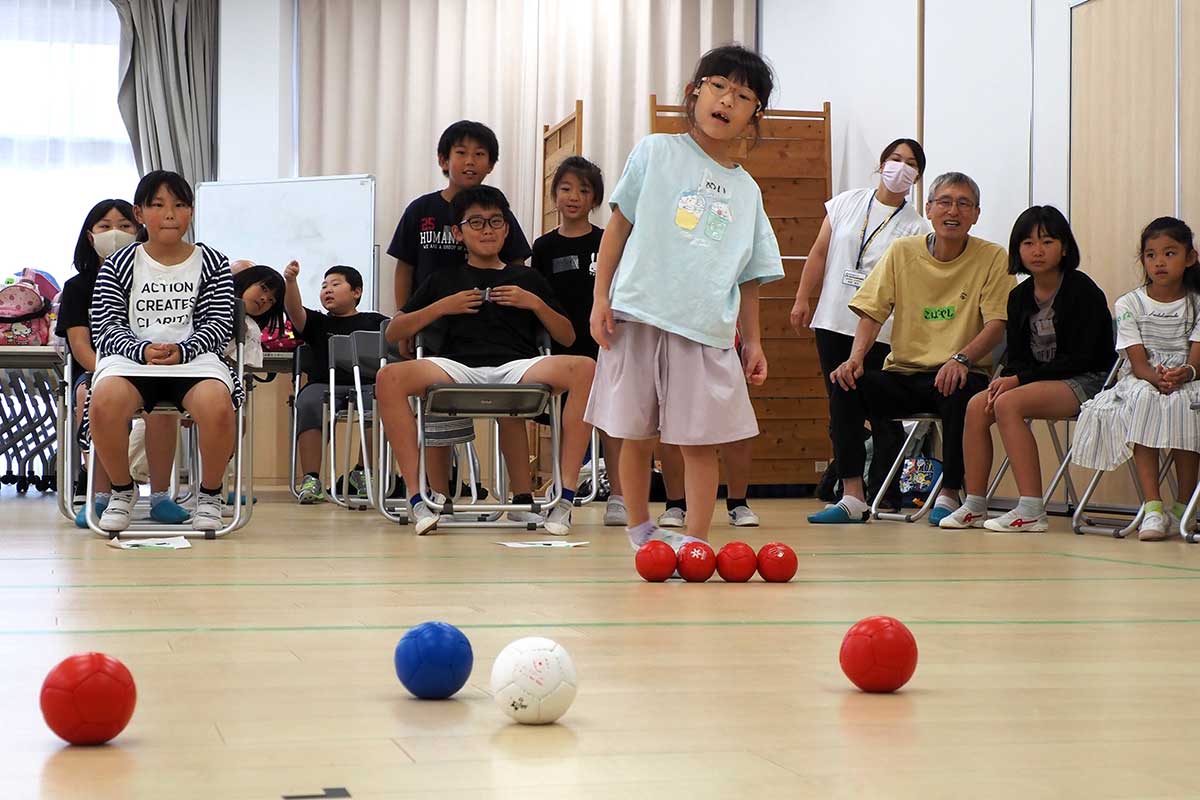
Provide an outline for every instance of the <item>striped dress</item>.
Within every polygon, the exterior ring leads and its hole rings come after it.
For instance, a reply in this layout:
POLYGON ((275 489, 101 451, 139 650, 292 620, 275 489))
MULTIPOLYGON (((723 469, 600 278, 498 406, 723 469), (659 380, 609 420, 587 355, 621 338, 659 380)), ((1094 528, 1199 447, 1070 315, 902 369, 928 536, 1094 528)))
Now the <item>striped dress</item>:
MULTIPOLYGON (((239 407, 246 397, 241 383, 220 358, 232 336, 234 316, 234 288, 227 257, 200 242, 196 246, 200 261, 198 281, 182 290, 175 284, 171 288, 175 293, 168 311, 163 311, 155 296, 134 290, 135 272, 159 267, 158 274, 171 274, 170 268, 163 270, 139 250, 142 244, 136 243, 115 253, 104 261, 97 275, 91 309, 92 331, 97 357, 93 387, 109 376, 188 377, 208 377, 220 380, 229 388, 234 407, 239 407), (179 336, 170 338, 180 345, 182 360, 178 365, 146 365, 145 350, 153 341, 164 341, 161 336, 139 336, 139 330, 177 331, 179 336), (131 297, 142 297, 135 304, 145 308, 131 308, 131 297)), ((86 408, 79 439, 86 447, 90 442, 88 414, 86 408)))
MULTIPOLYGON (((1134 444, 1161 449, 1178 449, 1200 452, 1200 413, 1192 410, 1191 405, 1200 401, 1200 383, 1192 381, 1170 394, 1163 394, 1150 383, 1134 376, 1129 363, 1124 363, 1116 384, 1082 405, 1074 440, 1073 461, 1080 466, 1109 471, 1132 457, 1134 444)), ((1118 330, 1116 348, 1121 351, 1139 343, 1145 347, 1149 364, 1176 367, 1186 364, 1191 343, 1200 341, 1200 297, 1191 294, 1172 303, 1161 303, 1149 297, 1143 287, 1121 297, 1114 306, 1118 330)))

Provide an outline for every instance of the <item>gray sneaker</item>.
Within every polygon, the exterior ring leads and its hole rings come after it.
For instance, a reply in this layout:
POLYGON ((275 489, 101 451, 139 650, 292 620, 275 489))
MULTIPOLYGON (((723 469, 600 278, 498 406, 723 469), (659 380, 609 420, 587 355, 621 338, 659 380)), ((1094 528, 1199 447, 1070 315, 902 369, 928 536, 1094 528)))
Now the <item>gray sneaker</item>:
POLYGON ((570 535, 571 512, 573 507, 572 502, 561 498, 549 512, 545 519, 544 526, 546 531, 552 535, 561 536, 570 535))
MULTIPOLYGON (((422 500, 411 507, 410 518, 414 526, 416 534, 420 536, 435 530, 440 518, 439 514, 435 512, 422 500)), ((438 494, 433 497, 439 503, 446 503, 443 495, 438 494)))
POLYGON ((350 494, 357 496, 365 496, 367 492, 367 483, 364 469, 356 468, 349 473, 348 479, 348 483, 350 494))
POLYGON ((508 511, 507 516, 508 520, 534 526, 542 524, 544 522, 542 515, 527 511, 508 511))
POLYGON ((760 525, 760 519, 748 506, 740 505, 727 512, 731 523, 734 527, 756 527, 760 525))
POLYGON ((306 475, 303 480, 298 491, 298 500, 300 504, 311 504, 324 502, 326 498, 322 487, 319 478, 310 475, 306 475))
POLYGON ((658 527, 663 528, 681 528, 685 527, 685 512, 681 509, 672 507, 667 509, 658 517, 657 522, 658 527))
POLYGON ((606 504, 603 522, 604 526, 627 526, 628 518, 627 510, 623 499, 618 497, 610 497, 606 504))

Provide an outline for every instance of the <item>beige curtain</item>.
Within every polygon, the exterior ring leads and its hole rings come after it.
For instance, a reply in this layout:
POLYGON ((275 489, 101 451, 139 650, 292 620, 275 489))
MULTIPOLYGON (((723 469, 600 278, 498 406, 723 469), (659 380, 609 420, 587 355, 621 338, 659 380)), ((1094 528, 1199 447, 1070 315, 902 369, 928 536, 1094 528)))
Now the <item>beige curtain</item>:
POLYGON ((698 56, 711 46, 733 40, 754 43, 755 2, 751 0, 363 0, 299 0, 299 147, 300 175, 371 173, 377 178, 376 228, 380 246, 381 310, 391 310, 393 261, 383 254, 404 208, 413 198, 446 185, 436 163, 436 142, 444 127, 463 117, 483 121, 497 132, 501 159, 488 182, 504 190, 530 241, 536 236, 541 190, 541 125, 555 122, 573 109, 576 97, 585 100, 584 153, 600 164, 611 187, 635 141, 649 131, 648 94, 676 101, 698 56))
POLYGON ((121 20, 118 105, 132 144, 139 174, 159 168, 180 172, 191 184, 216 178, 216 92, 217 0, 110 0, 121 20))

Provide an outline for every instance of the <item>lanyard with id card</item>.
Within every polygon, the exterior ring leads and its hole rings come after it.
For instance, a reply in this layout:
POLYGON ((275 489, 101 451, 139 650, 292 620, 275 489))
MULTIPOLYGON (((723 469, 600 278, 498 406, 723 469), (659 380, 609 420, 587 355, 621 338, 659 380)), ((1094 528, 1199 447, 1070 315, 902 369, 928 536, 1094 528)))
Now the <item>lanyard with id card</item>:
POLYGON ((871 210, 874 199, 874 193, 872 193, 869 200, 867 209, 860 232, 860 243, 854 268, 844 270, 842 281, 844 285, 851 287, 857 291, 862 285, 867 275, 862 269, 862 260, 864 253, 882 229, 895 218, 906 205, 907 200, 904 200, 867 236, 867 227, 869 223, 871 210))

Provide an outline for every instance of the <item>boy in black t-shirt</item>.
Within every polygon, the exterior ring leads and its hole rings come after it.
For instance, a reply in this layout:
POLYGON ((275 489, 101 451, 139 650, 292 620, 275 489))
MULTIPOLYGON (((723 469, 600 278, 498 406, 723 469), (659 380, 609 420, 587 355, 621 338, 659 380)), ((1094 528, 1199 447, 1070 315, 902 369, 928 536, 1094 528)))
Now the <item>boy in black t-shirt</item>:
MULTIPOLYGON (((319 477, 323 451, 322 424, 329 370, 329 337, 336 335, 344 335, 359 331, 378 331, 387 316, 374 312, 359 312, 357 307, 362 295, 363 281, 361 274, 351 266, 331 266, 325 273, 320 299, 326 313, 304 308, 297 280, 301 265, 294 260, 285 267, 284 275, 287 286, 285 297, 285 309, 298 338, 311 347, 314 356, 312 368, 307 372, 308 381, 296 398, 298 442, 297 450, 304 477, 299 492, 299 503, 306 504, 323 501, 325 496, 319 477)), ((334 375, 337 383, 336 400, 338 408, 344 408, 353 390, 353 374, 339 369, 334 375)), ((351 489, 362 488, 363 482, 361 466, 350 474, 351 489)))
MULTIPOLYGON (((418 197, 410 203, 398 224, 387 252, 397 260, 394 285, 396 308, 403 309, 414 291, 440 268, 462 266, 468 250, 453 234, 453 227, 461 220, 452 213, 451 202, 459 191, 481 185, 494 168, 499 158, 499 145, 494 132, 482 123, 462 119, 451 125, 441 134, 437 147, 438 163, 447 180, 446 188, 418 197)), ((426 416, 427 463, 430 485, 437 491, 448 492, 449 446, 474 440, 474 429, 471 419, 426 416)), ((529 454, 525 423, 521 420, 501 420, 500 447, 510 468, 513 490, 517 497, 528 499, 531 486, 527 467, 529 454)), ((523 264, 530 256, 530 248, 517 220, 507 208, 504 213, 508 234, 499 255, 504 264, 523 264)), ((514 511, 509 517, 518 521, 540 521, 535 515, 514 511)))
MULTIPOLYGON (((545 277, 561 303, 576 332, 575 342, 570 347, 554 343, 553 352, 597 358, 599 347, 590 334, 590 320, 595 282, 595 271, 603 229, 590 223, 589 214, 602 204, 604 196, 603 176, 599 167, 581 156, 570 156, 558 167, 551 183, 553 200, 562 220, 559 227, 534 241, 531 266, 545 277)), ((619 463, 621 440, 601 432, 604 460, 611 468, 607 472, 611 492, 605 508, 604 523, 607 527, 627 525, 627 514, 618 472, 615 466, 619 463)))
MULTIPOLYGON (((458 193, 452 204, 457 223, 452 234, 468 248, 467 261, 435 271, 422 284, 388 326, 387 337, 391 343, 407 339, 431 324, 438 323, 444 336, 440 356, 388 365, 377 375, 378 410, 410 491, 419 486, 417 432, 408 398, 421 395, 434 383, 547 383, 557 392, 570 392, 562 417, 563 436, 561 461, 564 495, 544 519, 547 532, 566 536, 580 467, 590 436, 590 427, 583 419, 596 364, 587 357, 565 355, 539 356, 536 335, 543 326, 554 340, 570 346, 576 336, 571 322, 561 311, 547 282, 535 270, 505 264, 501 254, 508 232, 508 204, 500 190, 481 185, 458 193)), ((419 536, 436 527, 439 517, 415 494, 410 500, 415 528, 419 536)))

